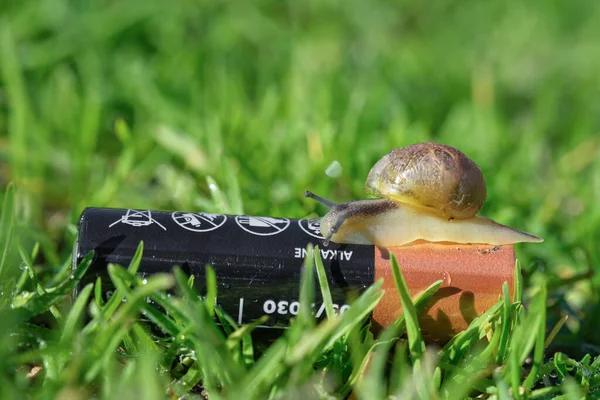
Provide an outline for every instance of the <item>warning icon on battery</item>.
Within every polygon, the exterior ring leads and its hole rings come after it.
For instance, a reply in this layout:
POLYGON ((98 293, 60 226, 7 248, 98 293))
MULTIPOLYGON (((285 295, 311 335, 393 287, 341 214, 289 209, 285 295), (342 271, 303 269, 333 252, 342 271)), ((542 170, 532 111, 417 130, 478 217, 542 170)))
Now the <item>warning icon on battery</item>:
POLYGON ((217 214, 182 212, 174 212, 172 215, 173 220, 181 227, 187 230, 195 232, 207 232, 215 230, 222 226, 226 222, 227 218, 225 215, 217 214))
POLYGON ((310 220, 306 219, 302 219, 298 221, 298 223, 301 229, 306 233, 316 238, 320 239, 324 239, 321 233, 320 226, 320 219, 312 219, 310 220))
POLYGON ((263 217, 245 216, 236 216, 235 219, 236 223, 245 231, 252 234, 260 236, 268 236, 275 235, 285 230, 290 224, 290 220, 286 218, 263 217))

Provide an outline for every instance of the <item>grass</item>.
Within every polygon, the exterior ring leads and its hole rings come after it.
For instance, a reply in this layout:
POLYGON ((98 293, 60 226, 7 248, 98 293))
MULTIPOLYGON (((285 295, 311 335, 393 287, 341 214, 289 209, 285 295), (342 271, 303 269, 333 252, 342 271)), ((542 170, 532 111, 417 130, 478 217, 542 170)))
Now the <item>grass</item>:
MULTIPOLYGON (((600 317, 598 266, 600 230, 600 148, 598 111, 600 8, 584 1, 512 3, 445 0, 426 5, 416 1, 230 2, 195 2, 8 0, 0 2, 0 176, 2 208, 0 223, 0 381, 3 398, 197 397, 200 383, 212 398, 344 397, 381 398, 395 393, 407 398, 460 398, 484 394, 493 398, 593 398, 600 384, 599 339, 596 320, 600 317), (237 326, 209 301, 198 300, 183 273, 152 276, 145 285, 133 274, 139 265, 110 267, 110 279, 119 290, 107 301, 100 296, 102 281, 82 288, 74 300, 69 295, 88 265, 85 261, 73 272, 70 267, 76 219, 87 205, 301 217, 322 215, 324 209, 302 197, 307 188, 338 202, 363 197, 362 186, 371 164, 392 148, 429 139, 461 148, 481 166, 488 184, 488 200, 481 214, 544 237, 544 244, 516 247, 522 276, 516 298, 505 298, 442 348, 426 347, 414 316, 424 299, 408 299, 399 268, 394 276, 408 314, 377 337, 370 335, 365 317, 379 299, 376 285, 361 296, 347 313, 317 325, 308 308, 302 308, 292 328, 272 344, 259 343, 251 336, 252 326, 237 326), (332 179, 324 173, 336 160, 341 165, 341 176, 332 179), (137 320, 141 314, 152 321, 152 329, 137 320), (224 334, 213 320, 224 323, 224 334)), ((324 273, 318 258, 304 268, 301 305, 327 286, 311 287, 312 276, 324 273)))

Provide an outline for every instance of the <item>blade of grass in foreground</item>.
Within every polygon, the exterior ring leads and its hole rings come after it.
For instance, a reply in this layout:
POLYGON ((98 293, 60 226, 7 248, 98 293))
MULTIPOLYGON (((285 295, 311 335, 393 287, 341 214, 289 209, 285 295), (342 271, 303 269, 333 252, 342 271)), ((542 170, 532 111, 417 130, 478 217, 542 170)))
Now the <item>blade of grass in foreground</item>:
MULTIPOLYGON (((120 288, 117 287, 115 291, 107 302, 103 309, 104 319, 107 320, 111 317, 119 305, 122 301, 124 296, 124 291, 125 287, 129 287, 129 284, 124 287, 120 288)), ((143 253, 144 245, 143 241, 140 241, 135 253, 127 269, 127 271, 131 276, 135 275, 139 267, 143 253)))
POLYGON ((244 372, 242 365, 236 362, 228 347, 227 341, 221 330, 217 326, 215 321, 209 313, 206 304, 189 284, 183 271, 179 268, 173 268, 178 291, 183 294, 183 299, 178 303, 182 312, 190 321, 192 329, 189 337, 196 353, 198 362, 203 374, 203 384, 206 390, 213 396, 217 396, 221 389, 227 390, 231 386, 238 384, 244 372))
MULTIPOLYGON (((114 356, 115 350, 129 330, 130 324, 126 323, 128 320, 136 318, 147 298, 154 292, 164 290, 171 288, 174 282, 171 275, 161 274, 156 274, 147 279, 147 284, 136 287, 131 291, 126 289, 127 285, 119 271, 126 274, 127 272, 123 269, 114 265, 109 264, 108 268, 109 274, 115 285, 121 288, 127 301, 120 303, 120 306, 115 311, 114 317, 106 323, 94 338, 89 350, 95 356, 95 360, 86 372, 84 376, 85 381, 89 383, 93 381, 100 372, 114 356)), ((102 314, 97 318, 103 318, 102 314)))
POLYGON ((302 336, 302 332, 315 326, 315 319, 313 313, 313 309, 311 306, 315 300, 314 275, 314 248, 311 243, 307 247, 307 252, 302 265, 300 281, 299 306, 299 312, 292 326, 292 330, 289 332, 290 342, 293 343, 302 336))
POLYGON ((537 377, 543 353, 545 334, 546 308, 546 300, 547 294, 545 286, 542 286, 533 298, 526 316, 515 329, 511 338, 504 372, 504 376, 508 378, 511 383, 513 393, 517 393, 520 389, 521 383, 522 365, 532 349, 536 347, 532 369, 525 383, 529 389, 537 377))
POLYGON ((2 207, 2 212, 0 216, 0 247, 1 251, 0 258, 0 306, 9 304, 12 291, 4 288, 6 281, 6 276, 7 262, 9 258, 9 254, 13 237, 14 215, 15 186, 13 183, 9 183, 5 191, 2 207))
MULTIPOLYGON (((364 359, 362 365, 356 369, 348 383, 354 386, 358 382, 358 392, 362 394, 364 398, 384 398, 387 394, 385 388, 381 383, 385 378, 385 367, 388 360, 389 352, 394 343, 396 343, 404 332, 407 324, 406 313, 403 313, 392 325, 386 328, 369 350, 364 359)), ((420 310, 429 302, 444 282, 439 280, 432 284, 424 291, 415 297, 414 303, 411 298, 406 286, 398 285, 396 290, 404 292, 405 297, 408 296, 408 300, 415 310, 420 310)), ((398 361, 396 373, 399 373, 398 368, 409 368, 408 362, 406 361, 398 361)), ((398 277, 397 283, 404 281, 401 271, 398 267, 396 273, 398 277)), ((402 390, 399 385, 395 390, 402 390)), ((400 384, 403 382, 396 382, 400 384)))
POLYGON ((508 293, 508 284, 505 282, 502 287, 503 291, 503 298, 502 317, 501 321, 502 325, 501 332, 501 337, 497 354, 496 361, 499 363, 504 359, 507 348, 508 347, 509 335, 511 324, 511 312, 512 310, 508 293))
POLYGON ((493 306, 478 317, 474 319, 466 330, 459 333, 452 338, 443 348, 441 352, 442 356, 439 362, 444 367, 456 366, 462 358, 466 356, 474 344, 484 337, 487 331, 486 326, 489 321, 497 317, 503 304, 499 302, 493 306))
MULTIPOLYGON (((326 329, 320 329, 312 330, 316 325, 314 313, 314 307, 310 306, 315 303, 314 272, 314 259, 315 249, 312 244, 308 244, 306 255, 302 264, 300 280, 299 307, 299 311, 296 319, 292 321, 291 328, 287 333, 288 345, 290 348, 294 348, 300 344, 305 338, 307 332, 321 332, 325 335, 326 329)), ((315 353, 308 353, 303 359, 295 362, 295 368, 293 368, 287 383, 290 386, 297 386, 303 383, 303 380, 313 372, 313 366, 315 353)))
POLYGON ((37 295, 30 298, 23 304, 19 303, 15 304, 15 308, 20 308, 26 311, 23 315, 29 318, 43 313, 66 297, 70 295, 90 266, 94 255, 91 251, 81 262, 74 271, 73 275, 54 288, 41 295, 37 295))
POLYGON ((324 348, 328 348, 337 340, 348 333, 352 328, 363 321, 373 310, 377 305, 385 293, 381 289, 383 282, 379 281, 373 284, 352 303, 350 308, 343 313, 339 319, 338 329, 333 334, 324 348))
POLYGON ((517 259, 515 263, 514 278, 514 294, 513 303, 522 303, 523 281, 522 271, 520 263, 517 259))
POLYGON ((540 293, 536 296, 535 300, 530 307, 530 312, 536 313, 535 322, 531 328, 530 334, 535 337, 534 352, 532 360, 532 366, 528 376, 522 384, 528 389, 530 389, 536 381, 543 361, 545 346, 546 308, 547 292, 545 284, 540 289, 540 293))
POLYGON ((423 339, 418 321, 418 316, 414 305, 411 299, 409 291, 403 276, 400 271, 400 267, 394 254, 392 252, 391 257, 391 266, 396 286, 397 287, 403 309, 403 314, 406 320, 407 334, 410 353, 413 360, 417 360, 425 351, 425 343, 423 339))
POLYGON ((238 386, 236 391, 231 394, 231 398, 245 398, 250 392, 258 398, 263 398, 270 391, 269 387, 277 386, 287 382, 278 383, 279 377, 285 377, 285 373, 298 364, 312 362, 325 351, 332 348, 334 343, 363 321, 372 311, 383 295, 381 288, 382 282, 380 281, 370 287, 353 302, 350 308, 340 316, 325 320, 315 327, 305 330, 301 340, 294 345, 289 342, 289 337, 285 335, 274 342, 256 363, 249 373, 238 386))
POLYGON ((78 327, 78 323, 82 318, 85 308, 85 307, 93 289, 93 284, 90 283, 81 290, 66 319, 64 325, 60 340, 62 343, 66 343, 70 342, 76 333, 78 327))
MULTIPOLYGON (((42 296, 48 293, 46 289, 40 283, 31 258, 25 251, 20 244, 17 247, 22 260, 22 267, 28 275, 38 295, 42 296)), ((62 317, 61 313, 55 305, 49 306, 49 310, 55 318, 56 320, 60 320, 62 317)))
POLYGON ((334 317, 334 311, 332 298, 327 278, 319 248, 320 247, 316 246, 314 254, 315 260, 315 264, 321 292, 323 301, 325 305, 326 317, 330 319, 334 317))

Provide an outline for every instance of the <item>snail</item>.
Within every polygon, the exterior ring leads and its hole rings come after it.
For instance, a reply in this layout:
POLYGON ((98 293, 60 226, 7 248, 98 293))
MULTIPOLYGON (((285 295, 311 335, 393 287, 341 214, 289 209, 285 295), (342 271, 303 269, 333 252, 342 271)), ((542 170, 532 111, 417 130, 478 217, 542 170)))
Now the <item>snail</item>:
POLYGON ((468 244, 506 245, 521 242, 543 242, 542 238, 501 224, 485 217, 477 216, 487 197, 486 183, 479 167, 461 151, 443 144, 427 142, 394 149, 375 164, 368 175, 365 185, 365 191, 379 198, 359 200, 336 204, 308 191, 304 194, 331 209, 320 221, 320 229, 327 246, 329 241, 351 244, 373 244, 380 247, 402 246, 419 240, 468 244))

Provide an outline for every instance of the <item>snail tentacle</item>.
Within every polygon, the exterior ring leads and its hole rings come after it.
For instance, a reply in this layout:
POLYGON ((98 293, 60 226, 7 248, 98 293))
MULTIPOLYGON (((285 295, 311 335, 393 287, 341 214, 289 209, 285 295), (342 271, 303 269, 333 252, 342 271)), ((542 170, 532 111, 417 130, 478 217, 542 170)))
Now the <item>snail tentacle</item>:
POLYGON ((335 207, 338 204, 331 201, 317 195, 312 192, 307 190, 304 195, 305 197, 310 198, 315 200, 321 204, 331 209, 335 207))
POLYGON ((340 208, 338 204, 322 197, 317 195, 310 191, 305 191, 305 197, 310 198, 327 207, 332 210, 327 215, 329 220, 334 219, 331 217, 335 216, 335 220, 333 223, 329 223, 323 226, 323 218, 321 219, 322 233, 326 230, 324 237, 324 246, 328 246, 332 236, 337 233, 339 229, 344 222, 350 215, 342 215, 347 213, 340 213, 338 209, 340 208))

